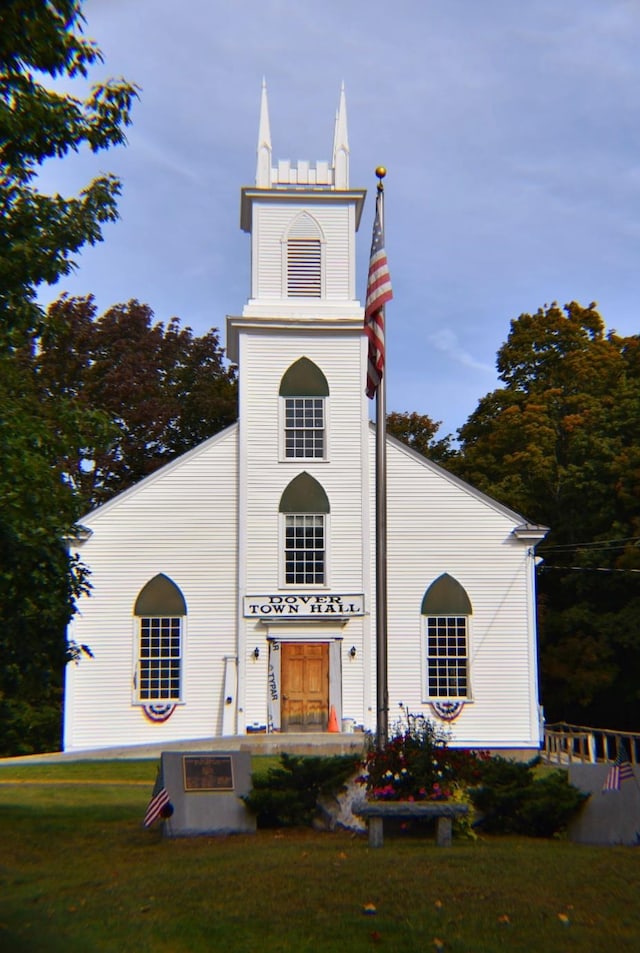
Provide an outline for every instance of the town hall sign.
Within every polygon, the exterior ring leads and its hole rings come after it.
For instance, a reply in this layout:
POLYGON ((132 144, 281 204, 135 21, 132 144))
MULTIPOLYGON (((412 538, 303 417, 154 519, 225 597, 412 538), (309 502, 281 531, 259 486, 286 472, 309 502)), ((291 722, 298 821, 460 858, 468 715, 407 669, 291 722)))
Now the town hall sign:
POLYGON ((364 615, 364 595, 320 594, 291 594, 244 596, 244 616, 261 618, 295 616, 299 618, 317 618, 321 616, 343 617, 360 616, 364 615))

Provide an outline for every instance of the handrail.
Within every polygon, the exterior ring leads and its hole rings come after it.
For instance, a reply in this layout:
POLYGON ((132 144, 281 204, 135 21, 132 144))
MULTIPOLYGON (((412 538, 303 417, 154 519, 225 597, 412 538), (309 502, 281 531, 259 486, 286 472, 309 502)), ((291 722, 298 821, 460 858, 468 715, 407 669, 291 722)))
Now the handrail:
POLYGON ((550 763, 569 764, 575 761, 590 763, 605 763, 615 761, 623 751, 633 766, 640 763, 640 733, 629 732, 610 729, 600 729, 559 722, 545 726, 543 758, 550 763))

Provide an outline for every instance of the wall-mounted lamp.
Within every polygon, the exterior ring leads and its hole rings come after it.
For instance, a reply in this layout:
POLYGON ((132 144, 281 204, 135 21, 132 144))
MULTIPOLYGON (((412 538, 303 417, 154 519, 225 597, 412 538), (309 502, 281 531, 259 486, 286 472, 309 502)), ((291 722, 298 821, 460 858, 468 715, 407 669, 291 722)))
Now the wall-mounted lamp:
POLYGON ((356 657, 357 651, 355 646, 352 646, 349 652, 350 657, 353 659, 356 657))
POLYGON ((260 653, 260 649, 256 645, 253 652, 253 656, 256 660, 259 659, 260 653))

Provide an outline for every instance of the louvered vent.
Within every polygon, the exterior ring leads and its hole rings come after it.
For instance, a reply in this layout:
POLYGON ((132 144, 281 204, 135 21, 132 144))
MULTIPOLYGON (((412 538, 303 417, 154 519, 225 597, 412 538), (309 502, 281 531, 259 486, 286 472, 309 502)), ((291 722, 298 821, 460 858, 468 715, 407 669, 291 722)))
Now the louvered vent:
POLYGON ((321 242, 316 239, 289 238, 287 245, 287 293, 289 297, 321 297, 321 242))

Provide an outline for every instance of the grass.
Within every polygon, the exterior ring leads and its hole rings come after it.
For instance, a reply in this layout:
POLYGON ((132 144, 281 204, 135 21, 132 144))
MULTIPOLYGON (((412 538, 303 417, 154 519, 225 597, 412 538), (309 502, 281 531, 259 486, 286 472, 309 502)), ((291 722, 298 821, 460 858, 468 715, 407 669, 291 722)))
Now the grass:
POLYGON ((436 848, 432 838, 386 837, 384 849, 370 852, 364 835, 314 833, 310 830, 260 831, 254 836, 164 840, 158 827, 145 832, 140 826, 155 774, 156 762, 88 762, 65 765, 0 766, 0 949, 9 951, 177 953, 206 951, 280 953, 357 953, 378 948, 396 953, 526 951, 553 953, 588 953, 634 951, 640 948, 640 909, 637 902, 639 852, 633 848, 592 848, 562 840, 542 841, 519 838, 483 838, 476 842, 455 841, 450 851, 436 848))

